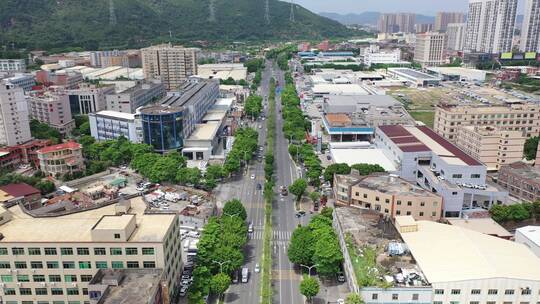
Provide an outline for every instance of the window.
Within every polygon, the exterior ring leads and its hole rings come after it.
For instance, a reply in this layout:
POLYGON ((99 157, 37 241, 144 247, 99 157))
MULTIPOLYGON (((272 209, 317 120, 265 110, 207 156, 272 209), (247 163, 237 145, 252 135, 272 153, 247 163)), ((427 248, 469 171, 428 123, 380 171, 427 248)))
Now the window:
POLYGON ((505 295, 513 295, 514 294, 514 290, 512 289, 508 289, 506 290, 505 291, 505 295))
POLYGON ((32 279, 33 279, 34 282, 45 282, 45 276, 43 275, 33 275, 32 279))
POLYGON ((104 248, 94 248, 94 255, 106 255, 106 249, 104 248))
POLYGON ((469 304, 479 304, 479 301, 470 301, 469 304))
POLYGON ((413 294, 412 297, 413 302, 414 301, 418 301, 419 297, 419 294, 413 294))
POLYGON ((20 295, 32 295, 32 292, 30 288, 19 288, 19 291, 20 295))
POLYGON ((114 236, 115 239, 120 239, 120 234, 115 233, 114 236))
POLYGON ((454 174, 453 173, 452 178, 457 179, 458 179, 462 178, 462 174, 454 174))
POLYGON ((407 206, 412 206, 412 202, 410 201, 408 201, 407 204, 407 206))
POLYGON ((400 209, 399 211, 398 209, 396 212, 396 215, 400 215, 401 213, 400 209))
POLYGON ((49 275, 49 282, 61 282, 61 276, 59 275, 49 275))
POLYGON ((380 201, 379 197, 377 195, 375 200, 377 201, 380 201))
POLYGON ((154 261, 143 261, 143 268, 155 268, 156 266, 154 261))
POLYGON ((46 295, 48 294, 47 289, 48 288, 36 288, 35 290, 35 294, 38 295, 46 295))
POLYGON ((488 295, 497 295, 498 291, 497 289, 489 289, 488 291, 488 295))
POLYGON ((127 268, 139 268, 139 262, 137 261, 128 261, 127 264, 127 268))
POLYGON ((28 248, 28 254, 31 255, 41 255, 41 251, 40 248, 28 248))
POLYGON ((95 264, 97 269, 105 269, 109 266, 107 266, 107 262, 105 261, 96 261, 95 264))
POLYGON ((419 216, 424 216, 424 212, 419 212, 419 216))
POLYGON ((63 263, 63 268, 66 269, 74 269, 75 267, 75 263, 73 262, 63 262, 62 265, 63 263))
POLYGON ((10 263, 5 261, 0 261, 0 269, 7 269, 11 268, 10 263))
POLYGON ((67 288, 66 291, 68 295, 79 295, 79 292, 78 288, 67 288))
POLYGON ((401 201, 399 200, 397 200, 396 204, 399 205, 401 205, 401 201))
POLYGON ((137 255, 138 253, 138 252, 137 248, 127 248, 125 249, 126 251, 126 255, 137 255))
POLYGON ((398 300, 398 294, 392 294, 392 300, 398 300))
POLYGON ((521 294, 524 295, 531 295, 532 292, 531 289, 527 288, 526 289, 522 289, 521 294))
POLYGON ((79 264, 79 269, 91 269, 91 262, 87 261, 80 261, 79 264))
POLYGON ((113 269, 120 269, 124 268, 123 263, 122 261, 112 261, 112 263, 111 264, 113 269))
POLYGON ((49 261, 47 262, 46 262, 48 270, 49 269, 55 269, 59 268, 59 263, 55 261, 49 261))
POLYGON ((45 255, 57 255, 57 251, 56 248, 46 248, 44 249, 45 255))
POLYGON ((12 254, 15 255, 24 255, 25 253, 24 248, 21 248, 16 247, 12 248, 12 254))
POLYGON ((496 301, 487 301, 486 304, 496 304, 496 301))
POLYGON ((154 255, 154 248, 149 247, 147 248, 142 248, 142 254, 145 255, 154 255))
POLYGON ((452 289, 451 292, 452 295, 459 295, 461 291, 458 289, 452 289))
POLYGON ((424 207, 422 206, 425 206, 425 202, 421 202, 420 205, 420 206, 424 207))
POLYGON ((14 261, 15 268, 18 269, 26 269, 27 267, 27 263, 25 262, 16 261, 15 263, 14 261))
POLYGON ((471 292, 471 294, 476 295, 477 295, 481 294, 481 290, 479 289, 472 289, 471 292))
POLYGON ((54 295, 63 295, 63 289, 61 288, 51 288, 51 294, 54 295))
POLYGON ((31 269, 42 269, 43 267, 43 263, 40 261, 31 261, 31 269))
POLYGON ((16 292, 14 288, 4 288, 4 294, 7 295, 16 295, 16 292))
POLYGON ((73 255, 73 249, 71 248, 61 248, 61 255, 73 255))
POLYGON ((378 298, 378 294, 377 293, 373 293, 372 296, 372 300, 377 300, 378 298))
POLYGON ((122 255, 122 249, 120 248, 110 248, 110 254, 113 255, 122 255))
POLYGON ((64 275, 64 281, 67 282, 77 282, 77 276, 75 275, 64 275))
POLYGON ((89 255, 89 249, 87 248, 77 248, 77 254, 80 255, 89 255))
POLYGON ((81 275, 80 280, 81 278, 81 282, 87 282, 91 281, 92 277, 92 275, 81 275))
POLYGON ((471 174, 471 178, 475 178, 476 179, 480 178, 480 174, 471 174))
POLYGON ((0 248, 0 255, 7 255, 8 253, 8 252, 7 248, 3 247, 4 248, 0 248))
POLYGON ((29 276, 27 275, 17 275, 17 282, 30 282, 29 276))
POLYGON ((363 198, 367 198, 367 194, 363 194, 363 198))
POLYGON ((13 282, 13 276, 11 275, 0 275, 0 280, 5 283, 13 282))

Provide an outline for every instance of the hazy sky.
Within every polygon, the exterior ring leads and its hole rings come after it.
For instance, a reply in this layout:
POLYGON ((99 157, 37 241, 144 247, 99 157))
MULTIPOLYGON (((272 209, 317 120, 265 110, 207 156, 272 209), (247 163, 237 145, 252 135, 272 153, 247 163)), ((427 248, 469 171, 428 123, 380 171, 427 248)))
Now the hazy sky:
POLYGON ((315 12, 357 13, 368 11, 391 12, 413 12, 421 14, 433 15, 438 11, 461 11, 465 12, 467 9, 468 0, 295 0, 295 2, 315 12))

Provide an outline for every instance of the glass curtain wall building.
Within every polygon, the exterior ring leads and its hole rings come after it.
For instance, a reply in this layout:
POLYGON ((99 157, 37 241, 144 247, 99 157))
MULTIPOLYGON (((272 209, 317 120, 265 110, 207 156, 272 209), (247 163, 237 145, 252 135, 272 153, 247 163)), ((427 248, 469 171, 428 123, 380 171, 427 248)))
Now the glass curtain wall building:
POLYGON ((183 148, 183 110, 179 108, 160 105, 142 109, 141 114, 141 118, 144 136, 144 142, 152 145, 156 152, 163 153, 172 150, 177 150, 183 148))

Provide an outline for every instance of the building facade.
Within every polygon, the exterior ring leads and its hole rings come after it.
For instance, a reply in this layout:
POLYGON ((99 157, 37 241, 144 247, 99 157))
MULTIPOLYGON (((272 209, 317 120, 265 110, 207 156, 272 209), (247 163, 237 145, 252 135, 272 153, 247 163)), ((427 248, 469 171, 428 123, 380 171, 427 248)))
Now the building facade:
POLYGON ((446 28, 446 31, 448 39, 448 50, 458 51, 462 51, 464 47, 465 40, 466 34, 466 23, 449 23, 446 28))
POLYGON ((120 66, 128 68, 133 68, 140 67, 141 64, 140 51, 136 50, 123 51, 115 50, 109 51, 98 51, 90 53, 90 62, 91 66, 104 68, 114 66, 120 66))
POLYGON ((4 81, 21 88, 26 92, 31 91, 33 86, 35 86, 35 79, 33 75, 31 74, 24 74, 20 73, 8 78, 5 78, 4 81))
POLYGON ((368 66, 375 64, 397 64, 401 63, 401 49, 394 49, 396 50, 388 51, 367 52, 359 57, 363 58, 362 59, 364 64, 368 66))
POLYGON ((126 113, 135 113, 138 108, 144 106, 160 99, 165 95, 165 86, 159 81, 148 81, 146 82, 140 83, 133 87, 118 93, 110 94, 106 96, 107 110, 126 113))
POLYGON ((435 18, 434 30, 439 32, 443 32, 447 31, 447 28, 449 24, 454 23, 461 23, 465 22, 464 13, 460 12, 438 12, 435 18))
POLYGON ((98 141, 103 141, 116 139, 122 136, 129 140, 130 142, 139 143, 142 141, 142 128, 140 122, 140 120, 136 119, 136 115, 132 114, 113 111, 101 111, 99 112, 89 114, 89 119, 91 135, 98 141))
POLYGON ((459 126, 492 126, 507 131, 524 131, 527 138, 537 136, 540 131, 540 105, 523 103, 525 104, 515 104, 496 106, 481 106, 459 105, 440 105, 436 107, 434 125, 434 129, 438 134, 455 143, 459 126))
POLYGON ((75 121, 72 116, 69 99, 68 95, 58 92, 50 92, 40 92, 33 94, 27 99, 30 106, 30 113, 32 118, 37 120, 42 123, 46 124, 59 131, 63 136, 70 134, 75 127, 75 121))
POLYGON ((414 61, 426 66, 436 66, 441 65, 445 63, 445 57, 447 45, 447 35, 443 33, 428 32, 416 35, 416 40, 414 54, 414 61))
POLYGON ((522 26, 520 44, 520 50, 524 52, 540 52, 540 0, 526 0, 525 3, 524 18, 522 26))
POLYGON ((24 92, 22 88, 4 82, 0 82, 0 145, 12 146, 24 143, 31 140, 28 105, 25 99, 24 92))
POLYGON ((523 160, 523 149, 526 139, 523 131, 507 131, 488 126, 464 126, 457 129, 456 145, 466 153, 476 159, 484 163, 489 171, 497 171, 501 166, 523 160))
POLYGON ((39 169, 44 173, 51 176, 58 177, 65 174, 71 174, 84 171, 85 167, 84 160, 82 153, 82 145, 71 141, 65 143, 49 146, 41 149, 37 151, 39 162, 39 169))
POLYGON ((498 175, 497 183, 508 191, 511 195, 528 202, 535 202, 540 200, 540 169, 521 162, 517 162, 503 166, 500 169, 498 175))
POLYGON ((394 33, 399 32, 399 27, 397 23, 397 18, 396 14, 384 13, 386 14, 381 14, 378 21, 378 26, 377 28, 380 33, 394 33))
POLYGON ((473 52, 480 52, 494 54, 511 51, 516 15, 518 0, 469 0, 469 8, 467 20, 467 32, 464 49, 473 52))
POLYGON ((26 70, 26 63, 24 59, 0 59, 0 71, 11 72, 25 72, 26 70))
POLYGON ((100 111, 105 110, 107 106, 106 96, 115 93, 115 86, 110 86, 83 85, 77 89, 68 91, 70 107, 72 115, 88 114, 100 111))
POLYGON ((144 74, 146 79, 161 79, 167 90, 174 90, 182 85, 190 76, 197 75, 197 60, 199 49, 195 48, 185 48, 181 46, 175 46, 164 44, 162 45, 152 46, 141 50, 142 62, 144 74))
MULTIPOLYGON (((145 202, 141 198, 136 198, 123 207, 127 211, 117 214, 120 207, 116 204, 89 210, 79 209, 77 213, 56 216, 38 217, 31 213, 24 213, 19 206, 1 210, 3 218, 0 227, 0 232, 5 237, 0 241, 1 264, 4 271, 0 277, 3 285, 0 294, 4 303, 70 303, 90 303, 89 284, 100 270, 108 269, 119 270, 124 269, 163 270, 163 287, 167 292, 168 297, 172 297, 179 285, 182 266, 180 236, 178 216, 174 214, 145 214, 145 202), (56 227, 53 229, 43 229, 43 227, 56 227)), ((144 303, 138 301, 128 303, 144 303)))
POLYGON ((540 226, 527 226, 516 229, 515 238, 515 242, 523 244, 531 250, 534 254, 540 258, 540 226))

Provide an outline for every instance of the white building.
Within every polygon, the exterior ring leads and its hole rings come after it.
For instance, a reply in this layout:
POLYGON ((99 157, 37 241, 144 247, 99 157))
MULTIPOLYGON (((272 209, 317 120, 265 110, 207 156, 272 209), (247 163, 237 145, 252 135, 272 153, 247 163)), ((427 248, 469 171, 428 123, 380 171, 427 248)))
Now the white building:
POLYGON ((231 78, 237 81, 242 80, 246 80, 247 76, 247 68, 243 64, 227 63, 225 64, 207 64, 198 66, 198 73, 197 77, 208 79, 214 78, 224 80, 231 78))
POLYGON ((422 64, 428 66, 436 66, 441 65, 445 63, 445 59, 447 44, 447 35, 443 33, 428 32, 426 33, 417 34, 414 52, 414 61, 422 64))
POLYGON ((0 82, 0 145, 5 145, 10 146, 24 143, 32 139, 30 131, 28 105, 25 99, 24 92, 22 88, 4 82, 0 82))
POLYGON ((390 51, 365 52, 361 57, 362 61, 365 65, 370 66, 373 64, 408 64, 408 62, 401 62, 401 53, 400 49, 395 49, 390 51))
POLYGON ((444 32, 448 30, 448 25, 450 24, 457 23, 461 23, 465 20, 463 12, 438 12, 435 18, 434 30, 440 32, 444 32))
POLYGON ((448 50, 458 51, 462 51, 464 46, 466 35, 466 23, 451 23, 446 26, 446 31, 448 38, 448 50))
POLYGON ((14 76, 7 78, 3 79, 7 82, 18 87, 22 87, 25 92, 31 91, 36 82, 34 76, 31 74, 25 74, 19 73, 21 74, 15 74, 14 76))
POLYGON ((0 71, 19 72, 24 72, 26 69, 26 64, 24 59, 0 59, 0 71))
POLYGON ((106 96, 115 92, 115 88, 113 85, 107 86, 85 85, 81 85, 78 89, 72 90, 67 91, 69 98, 70 106, 72 115, 87 114, 97 112, 106 109, 106 96))
POLYGON ((477 81, 484 82, 486 77, 486 71, 481 70, 464 68, 458 67, 427 67, 427 72, 440 78, 445 81, 468 81, 472 82, 477 81))
POLYGON ((494 54, 504 52, 510 52, 512 49, 512 42, 516 16, 517 4, 518 0, 469 0, 469 8, 467 22, 467 34, 464 49, 473 52, 481 52, 494 54))
POLYGON ((387 71, 387 75, 392 79, 400 80, 407 85, 413 87, 429 87, 438 86, 443 79, 436 77, 429 74, 408 68, 389 68, 387 71))
POLYGON ((165 86, 159 81, 154 80, 140 83, 133 87, 128 88, 122 91, 112 94, 106 95, 107 110, 128 113, 135 113, 137 108, 147 105, 153 101, 157 101, 165 95, 165 86))
POLYGON ((524 20, 522 25, 520 45, 520 50, 526 52, 540 52, 540 0, 525 0, 524 20))
POLYGON ((515 238, 515 242, 520 243, 524 245, 530 249, 534 254, 540 258, 540 226, 527 226, 516 229, 515 238))
POLYGON ((100 112, 88 114, 91 134, 97 141, 103 141, 115 139, 121 136, 127 138, 130 142, 137 143, 142 142, 142 130, 141 121, 136 119, 136 115, 135 114, 112 111, 100 111, 100 112))

